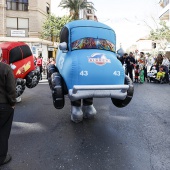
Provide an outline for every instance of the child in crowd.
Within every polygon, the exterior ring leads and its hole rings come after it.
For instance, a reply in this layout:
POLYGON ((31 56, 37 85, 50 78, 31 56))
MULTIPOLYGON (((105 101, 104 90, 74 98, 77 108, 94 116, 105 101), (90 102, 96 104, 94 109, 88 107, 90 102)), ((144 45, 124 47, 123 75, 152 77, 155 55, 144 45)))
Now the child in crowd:
POLYGON ((147 74, 147 81, 149 82, 155 79, 157 74, 157 70, 155 65, 151 66, 150 70, 147 74))
POLYGON ((139 69, 139 65, 136 65, 135 68, 134 73, 135 71, 135 81, 133 82, 138 83, 139 81, 139 74, 140 70, 139 69))
POLYGON ((159 67, 159 72, 157 74, 156 79, 160 81, 165 77, 165 70, 164 72, 163 67, 159 67))

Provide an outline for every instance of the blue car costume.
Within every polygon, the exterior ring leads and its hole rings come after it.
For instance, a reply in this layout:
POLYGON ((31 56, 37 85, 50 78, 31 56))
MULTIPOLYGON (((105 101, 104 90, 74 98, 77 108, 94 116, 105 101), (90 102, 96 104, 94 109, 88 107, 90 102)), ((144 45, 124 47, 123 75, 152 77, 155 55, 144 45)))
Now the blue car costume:
POLYGON ((88 20, 78 20, 67 23, 63 28, 60 33, 60 42, 56 58, 56 68, 49 68, 50 77, 49 82, 52 92, 54 106, 58 109, 64 108, 64 97, 67 93, 72 105, 71 112, 71 120, 75 122, 79 122, 83 120, 83 116, 87 118, 92 117, 97 113, 93 105, 93 98, 110 98, 115 106, 119 107, 123 107, 127 105, 132 100, 134 88, 131 79, 125 75, 124 70, 121 63, 117 58, 116 52, 116 36, 114 30, 108 26, 102 23, 94 21, 88 20), (81 99, 83 99, 83 105, 81 108, 81 99))

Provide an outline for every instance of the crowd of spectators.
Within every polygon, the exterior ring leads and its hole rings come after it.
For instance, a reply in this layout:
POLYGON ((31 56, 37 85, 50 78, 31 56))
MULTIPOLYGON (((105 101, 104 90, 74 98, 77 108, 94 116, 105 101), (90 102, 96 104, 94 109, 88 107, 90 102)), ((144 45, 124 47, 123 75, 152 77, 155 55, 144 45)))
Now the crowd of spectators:
MULTIPOLYGON (((167 54, 159 54, 156 56, 154 56, 148 53, 146 55, 144 52, 140 52, 139 55, 133 54, 135 53, 130 52, 129 54, 127 53, 122 54, 122 56, 119 56, 119 60, 120 60, 125 69, 125 74, 129 76, 133 82, 136 82, 143 83, 146 81, 147 77, 147 73, 151 71, 153 67, 153 65, 159 75, 160 72, 164 72, 166 74, 164 74, 166 82, 167 83, 169 83, 169 74, 170 66, 170 58, 168 58, 167 54)), ((157 77, 158 79, 158 76, 157 77)))

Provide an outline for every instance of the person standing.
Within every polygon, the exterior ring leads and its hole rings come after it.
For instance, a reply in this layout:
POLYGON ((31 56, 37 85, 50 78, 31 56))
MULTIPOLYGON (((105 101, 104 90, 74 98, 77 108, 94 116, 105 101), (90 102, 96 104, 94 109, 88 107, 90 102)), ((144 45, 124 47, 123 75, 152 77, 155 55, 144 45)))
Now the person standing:
POLYGON ((40 73, 40 78, 42 81, 42 70, 43 72, 42 63, 42 59, 39 55, 36 62, 37 67, 39 67, 40 73))
POLYGON ((122 57, 119 58, 120 62, 121 62, 123 67, 125 71, 125 74, 127 74, 127 70, 126 63, 125 62, 128 55, 127 53, 124 53, 122 57))
POLYGON ((140 57, 137 62, 138 62, 141 73, 140 76, 141 76, 141 80, 142 82, 140 83, 143 83, 147 77, 146 61, 145 55, 144 52, 140 52, 140 57))
POLYGON ((10 66, 6 64, 1 62, 3 57, 2 54, 2 50, 0 47, 0 166, 7 163, 11 160, 11 156, 8 153, 8 140, 10 135, 13 118, 15 105, 16 101, 16 88, 14 75, 12 70, 10 66))
POLYGON ((46 62, 46 76, 47 74, 46 79, 48 79, 48 67, 50 63, 50 58, 48 58, 46 62))
POLYGON ((48 80, 50 88, 52 88, 51 75, 56 72, 58 72, 58 70, 56 66, 56 63, 54 58, 50 58, 50 64, 49 62, 47 70, 48 80))
POLYGON ((124 53, 122 57, 119 58, 119 59, 121 62, 123 66, 125 63, 125 61, 128 55, 127 53, 124 53))
POLYGON ((55 59, 54 58, 50 58, 49 62, 47 66, 47 72, 48 78, 50 78, 52 74, 53 73, 57 71, 58 71, 56 65, 55 59))
POLYGON ((162 54, 158 54, 158 56, 157 56, 155 61, 156 67, 157 72, 159 72, 159 68, 162 64, 163 58, 162 54))
POLYGON ((169 83, 169 73, 168 75, 169 71, 169 67, 170 63, 168 58, 166 53, 163 57, 162 65, 164 68, 166 75, 165 73, 166 82, 169 83))
POLYGON ((133 82, 138 83, 139 81, 139 76, 140 70, 139 69, 139 65, 137 64, 134 69, 135 77, 135 81, 133 82))
POLYGON ((134 56, 133 58, 133 54, 134 53, 130 52, 128 57, 127 57, 125 61, 127 69, 127 70, 126 74, 129 75, 130 79, 131 77, 132 83, 133 81, 133 72, 135 61, 134 56))
POLYGON ((167 70, 166 70, 168 73, 169 69, 170 62, 167 56, 167 54, 166 54, 163 56, 162 65, 166 66, 167 70))
POLYGON ((148 73, 151 69, 151 68, 153 65, 155 61, 153 56, 150 54, 148 54, 146 59, 146 63, 147 71, 148 73))

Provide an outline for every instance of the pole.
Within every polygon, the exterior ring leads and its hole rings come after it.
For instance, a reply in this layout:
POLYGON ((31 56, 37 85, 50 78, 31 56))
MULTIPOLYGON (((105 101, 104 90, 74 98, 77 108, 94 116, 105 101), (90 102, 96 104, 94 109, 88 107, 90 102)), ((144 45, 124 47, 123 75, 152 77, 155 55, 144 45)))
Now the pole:
POLYGON ((54 39, 54 35, 52 36, 53 48, 54 48, 52 53, 52 57, 55 58, 55 48, 54 47, 55 43, 54 39))

